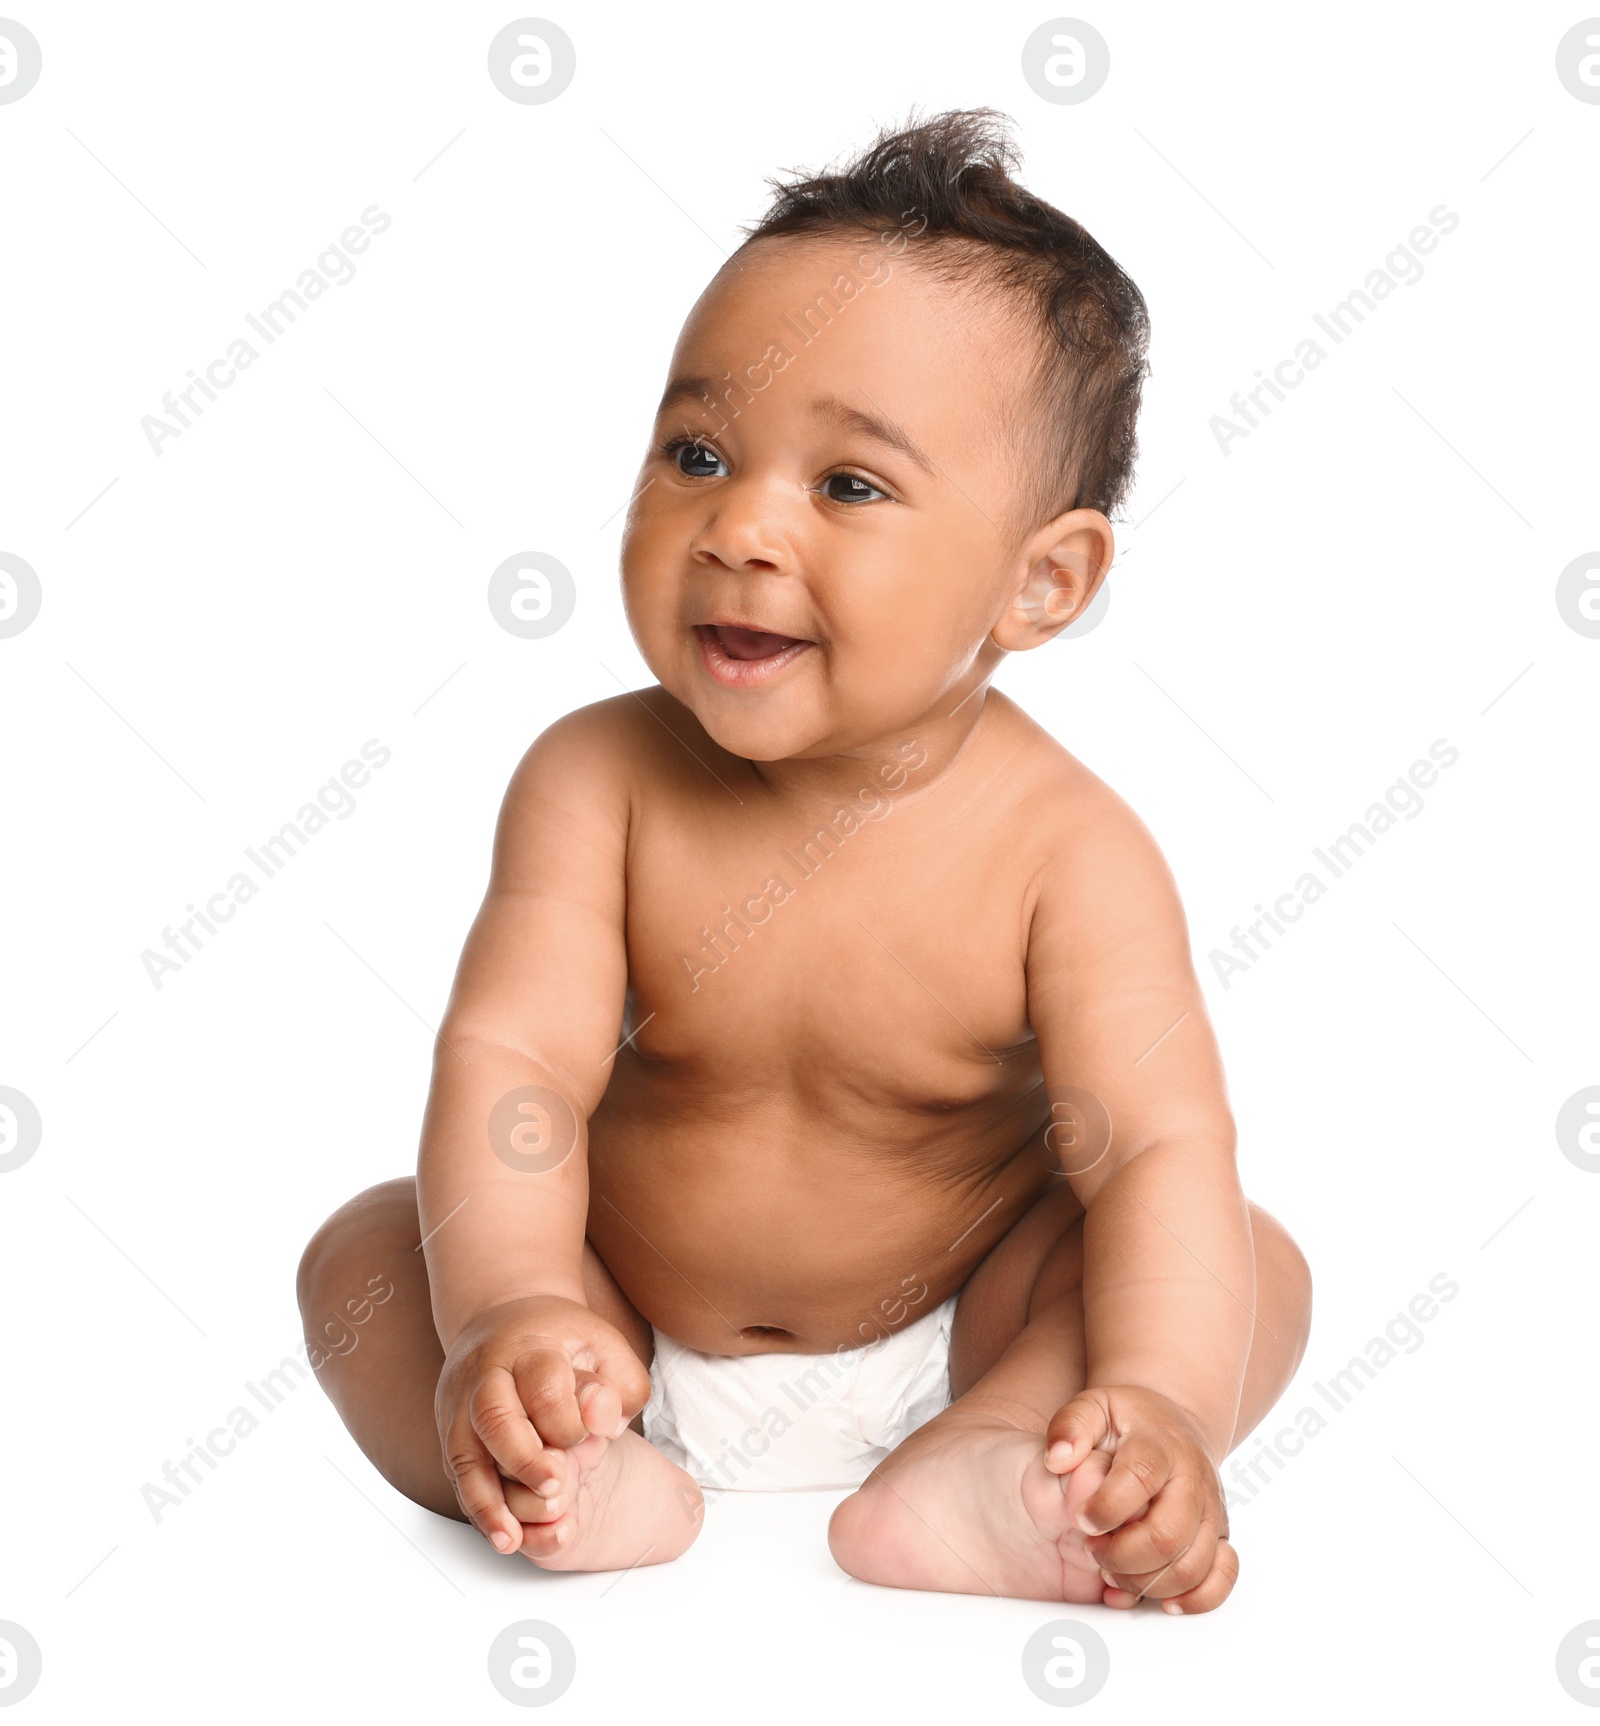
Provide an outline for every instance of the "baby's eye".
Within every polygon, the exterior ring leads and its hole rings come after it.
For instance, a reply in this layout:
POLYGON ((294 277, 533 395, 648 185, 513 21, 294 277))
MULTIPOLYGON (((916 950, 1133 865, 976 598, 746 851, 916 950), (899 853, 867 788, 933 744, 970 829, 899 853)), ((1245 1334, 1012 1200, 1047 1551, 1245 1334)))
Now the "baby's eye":
POLYGON ((842 503, 857 503, 885 497, 886 493, 857 476, 849 473, 836 473, 827 478, 820 489, 830 501, 842 503))
POLYGON ((689 477, 723 477, 727 471, 721 457, 707 445, 689 441, 677 443, 670 452, 671 458, 681 473, 689 477))

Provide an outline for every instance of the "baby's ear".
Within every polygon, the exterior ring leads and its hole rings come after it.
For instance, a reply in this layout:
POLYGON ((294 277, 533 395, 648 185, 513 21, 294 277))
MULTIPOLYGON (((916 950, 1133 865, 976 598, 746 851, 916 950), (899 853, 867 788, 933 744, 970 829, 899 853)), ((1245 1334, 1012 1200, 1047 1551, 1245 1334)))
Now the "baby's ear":
POLYGON ((1113 558, 1114 538, 1110 522, 1099 510, 1079 509, 1060 516, 1033 535, 1019 553, 1015 587, 1006 610, 991 633, 995 644, 1007 652, 1025 651, 1050 640, 1083 614, 1096 594, 1113 558))

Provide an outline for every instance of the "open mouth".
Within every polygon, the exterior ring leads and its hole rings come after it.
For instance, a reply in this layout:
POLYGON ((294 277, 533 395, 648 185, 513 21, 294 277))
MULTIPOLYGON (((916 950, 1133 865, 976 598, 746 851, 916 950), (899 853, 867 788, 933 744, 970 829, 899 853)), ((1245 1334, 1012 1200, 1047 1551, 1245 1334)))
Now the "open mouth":
POLYGON ((768 681, 797 660, 816 643, 806 639, 740 625, 719 623, 695 625, 702 663, 709 674, 718 682, 731 687, 750 687, 768 681))

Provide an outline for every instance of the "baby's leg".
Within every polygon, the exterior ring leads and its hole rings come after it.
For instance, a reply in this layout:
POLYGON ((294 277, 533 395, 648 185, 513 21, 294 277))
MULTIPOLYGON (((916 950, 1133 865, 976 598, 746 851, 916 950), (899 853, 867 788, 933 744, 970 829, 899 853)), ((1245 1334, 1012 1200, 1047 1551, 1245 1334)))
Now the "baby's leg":
MULTIPOLYGON (((1107 1472, 1108 1459, 1098 1453, 1065 1478, 1044 1468, 1044 1433, 1055 1412, 1085 1386, 1081 1207, 1065 1185, 1046 1193, 982 1262, 962 1292, 951 1338, 952 1405, 904 1441, 835 1513, 828 1534, 839 1565, 862 1580, 893 1586, 1079 1602, 1101 1601, 1105 1591, 1099 1568, 1084 1546, 1075 1516, 1107 1472)), ((1251 1206, 1256 1252, 1258 1326, 1243 1388, 1235 1445, 1266 1415, 1298 1365, 1309 1321, 1309 1274, 1295 1244, 1273 1218, 1251 1206)))
MULTIPOLYGON (((336 1212, 315 1234, 301 1261, 297 1288, 307 1341, 326 1357, 318 1368, 319 1381, 359 1446, 395 1489, 439 1515, 466 1520, 444 1467, 433 1398, 444 1359, 432 1314, 412 1177, 369 1188, 336 1212)), ((546 1501, 515 1481, 504 1483, 508 1507, 525 1526, 524 1554, 544 1568, 597 1570, 664 1561, 686 1550, 699 1528, 702 1495, 689 1477, 631 1428, 615 1441, 592 1437, 568 1453, 568 1478, 564 1494, 546 1501), (551 1535, 558 1522, 569 1528, 557 1551, 551 1535)), ((587 1304, 625 1336, 647 1366, 654 1350, 651 1328, 627 1300, 592 1246, 585 1242, 583 1272, 587 1304)))

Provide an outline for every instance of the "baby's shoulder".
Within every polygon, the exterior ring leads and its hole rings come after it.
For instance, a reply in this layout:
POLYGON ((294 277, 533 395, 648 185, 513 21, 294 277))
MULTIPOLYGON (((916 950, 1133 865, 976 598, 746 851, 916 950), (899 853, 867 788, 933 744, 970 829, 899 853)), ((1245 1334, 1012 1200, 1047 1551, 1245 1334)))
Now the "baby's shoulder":
POLYGON ((645 788, 682 769, 677 759, 692 742, 683 735, 685 711, 660 688, 621 694, 575 710, 554 721, 529 744, 511 777, 503 803, 502 826, 505 836, 532 838, 553 821, 566 830, 626 832, 645 788))
POLYGON ((1007 758, 1007 771, 1029 811, 1031 821, 1054 841, 1097 843, 1155 843, 1132 807, 1109 785, 1017 705, 1003 697, 993 696, 1001 731, 1000 746, 1007 758))
POLYGON ((1012 702, 1003 722, 1030 842, 1028 850, 1036 884, 1042 891, 1054 888, 1084 906, 1103 893, 1124 897, 1140 888, 1164 894, 1171 876, 1156 839, 1140 816, 1118 792, 1012 702))
POLYGON ((694 724, 680 705, 658 687, 624 693, 578 708, 557 719, 535 738, 519 763, 518 776, 548 783, 575 776, 588 778, 595 788, 624 787, 651 774, 687 742, 685 722, 694 724))

